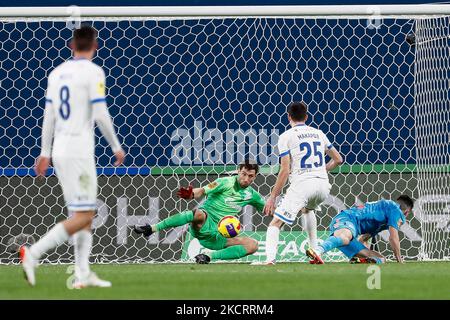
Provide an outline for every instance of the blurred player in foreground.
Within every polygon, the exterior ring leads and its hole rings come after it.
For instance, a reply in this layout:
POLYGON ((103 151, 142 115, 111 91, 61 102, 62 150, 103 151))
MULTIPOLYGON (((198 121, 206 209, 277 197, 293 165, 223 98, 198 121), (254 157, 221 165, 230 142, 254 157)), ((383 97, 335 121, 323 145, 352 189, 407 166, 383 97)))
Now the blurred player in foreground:
POLYGON ((232 238, 225 238, 218 230, 218 223, 224 216, 237 216, 245 205, 252 205, 261 213, 265 204, 264 198, 250 186, 255 179, 259 169, 258 164, 252 164, 248 162, 239 165, 238 175, 220 178, 204 187, 198 188, 189 187, 180 189, 177 194, 180 198, 189 199, 199 199, 206 195, 207 199, 196 209, 182 212, 169 217, 154 225, 135 225, 134 231, 147 237, 156 232, 169 228, 190 224, 189 231, 193 237, 197 238, 202 246, 213 251, 207 254, 203 253, 196 255, 195 262, 201 264, 206 264, 213 260, 224 260, 237 259, 255 253, 258 248, 258 242, 253 238, 237 236, 232 238))
POLYGON ((332 249, 337 248, 342 252, 350 259, 356 260, 361 259, 361 262, 381 264, 385 262, 385 258, 378 252, 368 249, 363 243, 376 235, 383 230, 389 230, 389 242, 397 262, 403 263, 400 251, 400 244, 398 232, 399 228, 405 221, 406 216, 412 211, 414 204, 413 199, 406 195, 402 195, 394 201, 384 199, 374 202, 368 202, 364 206, 351 208, 343 211, 334 217, 330 225, 330 230, 331 236, 319 245, 317 249, 310 248, 306 250, 307 256, 314 260, 310 263, 319 264, 324 264, 323 260, 321 256, 332 249), (361 241, 357 241, 359 236, 361 241))
POLYGON ((21 247, 19 253, 26 279, 30 285, 35 285, 35 270, 39 260, 45 253, 67 241, 70 236, 74 235, 75 273, 74 288, 81 288, 90 286, 99 287, 110 287, 112 283, 100 279, 89 267, 89 258, 91 251, 93 238, 91 230, 91 225, 96 212, 97 189, 96 165, 94 156, 95 142, 94 121, 111 147, 116 159, 115 166, 122 165, 125 155, 116 135, 110 115, 107 108, 105 96, 105 74, 102 68, 91 62, 97 48, 97 31, 88 25, 74 31, 71 47, 73 51, 73 58, 61 64, 49 74, 43 125, 42 130, 42 144, 41 153, 37 160, 35 169, 37 176, 45 176, 52 156, 54 168, 63 192, 68 211, 72 213, 70 218, 57 224, 45 235, 31 247, 21 247))
POLYGON ((303 102, 293 102, 288 107, 287 113, 291 128, 279 136, 278 142, 279 156, 281 160, 280 170, 274 187, 264 209, 264 214, 274 216, 267 230, 266 241, 266 260, 263 264, 270 265, 275 263, 279 239, 280 229, 285 224, 292 225, 299 213, 303 214, 305 223, 304 227, 308 234, 310 248, 317 248, 317 219, 315 213, 316 208, 328 197, 331 188, 327 172, 332 170, 343 162, 342 157, 323 132, 319 129, 306 125, 308 118, 307 105, 303 102), (280 205, 275 210, 275 200, 280 194, 289 177, 290 185, 280 205), (331 159, 328 163, 324 162, 326 153, 331 159))

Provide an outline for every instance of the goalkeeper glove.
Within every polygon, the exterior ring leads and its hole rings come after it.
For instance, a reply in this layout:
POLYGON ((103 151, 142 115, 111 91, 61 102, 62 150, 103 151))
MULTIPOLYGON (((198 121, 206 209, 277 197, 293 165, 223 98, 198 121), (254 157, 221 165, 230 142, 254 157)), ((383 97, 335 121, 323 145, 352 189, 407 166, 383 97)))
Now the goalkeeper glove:
POLYGON ((193 191, 193 187, 192 185, 188 185, 190 186, 186 188, 184 187, 182 187, 178 190, 177 195, 178 197, 186 199, 193 199, 194 195, 193 191))

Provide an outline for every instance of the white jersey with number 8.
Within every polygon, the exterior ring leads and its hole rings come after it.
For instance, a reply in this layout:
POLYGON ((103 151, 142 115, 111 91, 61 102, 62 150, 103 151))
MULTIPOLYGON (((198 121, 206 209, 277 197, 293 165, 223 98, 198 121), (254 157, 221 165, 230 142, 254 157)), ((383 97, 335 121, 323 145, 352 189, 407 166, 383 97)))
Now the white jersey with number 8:
POLYGON ((46 104, 51 104, 51 110, 54 114, 55 122, 53 149, 52 157, 65 157, 90 158, 94 158, 95 138, 93 108, 95 108, 95 104, 105 103, 105 74, 102 68, 87 59, 72 59, 61 64, 50 73, 48 80, 48 86, 46 94, 46 104))

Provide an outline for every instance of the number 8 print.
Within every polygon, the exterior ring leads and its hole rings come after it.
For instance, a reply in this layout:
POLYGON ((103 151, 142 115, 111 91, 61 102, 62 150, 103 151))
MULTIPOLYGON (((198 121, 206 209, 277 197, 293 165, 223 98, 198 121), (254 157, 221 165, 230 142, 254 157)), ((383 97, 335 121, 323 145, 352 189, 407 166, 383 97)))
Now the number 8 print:
POLYGON ((61 116, 64 120, 67 120, 69 118, 70 114, 70 110, 69 97, 70 99, 69 88, 66 86, 62 86, 60 92, 60 98, 61 102, 59 110, 59 112, 61 116))

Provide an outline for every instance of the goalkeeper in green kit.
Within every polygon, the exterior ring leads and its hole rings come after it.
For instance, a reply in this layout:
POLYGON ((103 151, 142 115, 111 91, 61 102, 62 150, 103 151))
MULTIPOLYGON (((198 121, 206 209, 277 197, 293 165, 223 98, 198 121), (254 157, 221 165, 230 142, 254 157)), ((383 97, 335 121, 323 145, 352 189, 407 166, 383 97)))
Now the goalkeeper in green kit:
POLYGON ((245 205, 252 205, 261 213, 265 205, 265 200, 259 193, 250 186, 255 179, 259 169, 258 164, 252 164, 247 161, 239 165, 238 175, 220 178, 202 188, 194 188, 190 186, 186 188, 181 188, 176 195, 185 199, 199 199, 206 195, 207 199, 196 209, 182 212, 169 217, 154 225, 135 225, 134 231, 147 237, 156 232, 169 228, 177 227, 190 223, 189 231, 193 237, 197 238, 202 246, 214 251, 210 254, 198 254, 195 258, 196 263, 206 264, 213 260, 226 260, 237 259, 256 252, 258 248, 258 243, 255 239, 239 236, 232 238, 226 238, 218 232, 218 222, 225 216, 237 216, 245 205))

